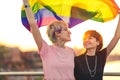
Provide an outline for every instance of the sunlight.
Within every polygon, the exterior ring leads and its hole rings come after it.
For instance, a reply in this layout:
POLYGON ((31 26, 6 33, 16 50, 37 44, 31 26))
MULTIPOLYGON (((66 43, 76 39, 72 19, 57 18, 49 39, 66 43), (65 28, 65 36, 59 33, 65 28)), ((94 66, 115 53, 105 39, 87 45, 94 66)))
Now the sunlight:
MULTIPOLYGON (((7 2, 3 0, 1 3, 0 7, 1 11, 4 11, 4 13, 1 13, 0 18, 1 16, 2 22, 0 28, 0 43, 5 45, 14 47, 14 46, 19 48, 23 51, 33 50, 37 50, 37 47, 33 38, 30 32, 26 30, 24 26, 22 25, 21 20, 21 15, 20 17, 21 11, 22 1, 17 1, 12 3, 8 1, 8 3, 5 3, 7 2), (8 7, 4 7, 4 8, 1 7, 5 5, 3 4, 9 5, 9 7, 11 10, 8 16, 8 10, 7 12, 8 7), (16 6, 17 4, 17 8, 16 6), (10 3, 12 4, 9 4, 10 3)), ((77 25, 74 27, 70 29, 72 33, 71 35, 71 39, 72 41, 67 43, 66 45, 71 46, 69 47, 74 47, 83 48, 82 37, 83 37, 83 33, 87 30, 92 29, 96 30, 101 33, 101 34, 103 37, 104 42, 104 46, 108 45, 108 44, 113 36, 117 25, 118 17, 117 17, 113 20, 108 22, 102 23, 90 20, 88 20, 82 23, 77 25)), ((51 44, 51 43, 48 38, 46 34, 46 27, 42 27, 40 28, 43 39, 49 44, 51 44)), ((114 0, 116 1, 118 5, 120 5, 120 1, 118 0, 114 0)), ((118 48, 117 50, 114 51, 118 52, 118 48)), ((120 46, 120 43, 117 45, 120 46)))
MULTIPOLYGON (((98 31, 103 37, 104 45, 104 47, 106 47, 114 35, 114 34, 117 24, 118 17, 117 17, 113 20, 105 23, 97 22, 90 20, 84 22, 70 29, 71 33, 72 33, 71 36, 71 42, 66 43, 66 45, 67 45, 73 48, 74 47, 83 48, 83 43, 82 43, 83 41, 82 40, 84 32, 88 30, 92 30, 90 29, 98 31)), ((31 33, 24 28, 23 29, 25 30, 19 32, 23 32, 17 35, 16 36, 20 35, 19 36, 19 38, 15 38, 15 36, 14 34, 14 40, 13 42, 10 38, 9 40, 7 39, 9 41, 3 42, 5 41, 4 39, 2 43, 6 43, 6 45, 12 46, 16 46, 23 50, 23 51, 30 50, 37 50, 37 47, 31 33), (19 39, 20 38, 22 39, 19 39)), ((51 41, 49 40, 47 35, 46 34, 46 26, 42 27, 40 29, 43 39, 49 44, 51 44, 51 41)))
POLYGON ((80 24, 75 27, 71 28, 71 33, 72 31, 71 38, 72 40, 69 44, 69 46, 73 46, 71 47, 75 46, 79 47, 83 47, 82 40, 84 32, 86 32, 88 30, 95 30, 99 32, 103 37, 104 47, 106 47, 114 35, 114 34, 117 24, 118 20, 117 22, 118 18, 117 16, 116 19, 110 21, 105 23, 97 22, 90 20, 84 22, 80 24))

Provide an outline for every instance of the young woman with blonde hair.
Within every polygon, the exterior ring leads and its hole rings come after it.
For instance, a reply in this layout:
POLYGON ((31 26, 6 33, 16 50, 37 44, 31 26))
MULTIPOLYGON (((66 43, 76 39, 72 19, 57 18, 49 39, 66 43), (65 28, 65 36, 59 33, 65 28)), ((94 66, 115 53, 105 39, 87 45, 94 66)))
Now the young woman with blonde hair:
POLYGON ((25 10, 27 17, 28 21, 30 25, 31 32, 33 36, 39 50, 39 54, 42 60, 43 64, 44 76, 44 80, 74 80, 74 61, 75 53, 73 49, 69 47, 65 46, 65 43, 69 41, 71 41, 70 36, 71 32, 69 31, 68 26, 64 21, 55 21, 50 24, 47 29, 47 33, 49 38, 53 44, 54 45, 48 45, 42 37, 39 30, 35 20, 34 17, 33 13, 29 5, 28 0, 23 0, 23 5, 24 3, 25 10))

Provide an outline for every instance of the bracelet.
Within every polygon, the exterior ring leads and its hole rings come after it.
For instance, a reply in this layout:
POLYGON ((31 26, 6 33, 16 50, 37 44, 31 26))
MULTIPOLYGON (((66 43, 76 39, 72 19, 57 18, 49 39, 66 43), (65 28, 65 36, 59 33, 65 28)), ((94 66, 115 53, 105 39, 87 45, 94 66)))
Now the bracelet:
POLYGON ((26 5, 23 7, 27 8, 31 6, 30 5, 26 5))

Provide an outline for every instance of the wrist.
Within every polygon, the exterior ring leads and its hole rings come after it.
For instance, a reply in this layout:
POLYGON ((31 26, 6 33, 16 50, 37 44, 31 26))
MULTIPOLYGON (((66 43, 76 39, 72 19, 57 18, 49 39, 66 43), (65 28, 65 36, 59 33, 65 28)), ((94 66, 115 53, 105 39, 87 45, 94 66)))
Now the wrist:
POLYGON ((26 8, 30 7, 30 5, 24 5, 24 8, 26 8))

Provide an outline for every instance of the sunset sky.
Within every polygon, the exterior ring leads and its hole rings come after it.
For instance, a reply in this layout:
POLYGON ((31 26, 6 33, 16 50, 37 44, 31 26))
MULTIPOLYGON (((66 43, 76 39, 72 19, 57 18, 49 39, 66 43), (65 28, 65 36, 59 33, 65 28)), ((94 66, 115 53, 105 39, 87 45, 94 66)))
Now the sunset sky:
MULTIPOLYGON (((22 0, 2 0, 0 3, 0 11, 1 9, 0 18, 0 22, 1 20, 0 27, 0 44, 3 44, 7 46, 13 47, 17 47, 24 51, 31 50, 37 50, 37 48, 33 38, 30 32, 22 25, 21 20, 21 12, 22 0)), ((91 29, 92 29, 96 30, 102 34, 104 42, 104 48, 109 43, 114 34, 117 25, 118 19, 118 15, 115 19, 105 23, 96 22, 91 20, 86 21, 82 23, 71 29, 70 29, 72 33, 71 36, 72 41, 66 44, 71 47, 76 46, 81 48, 82 47, 82 40, 83 34, 86 30, 91 29)), ((50 42, 46 35, 46 27, 42 27, 41 30, 42 35, 45 40, 50 44, 50 42)), ((115 49, 114 48, 114 53, 116 53, 120 52, 120 50, 119 51, 118 47, 120 48, 120 40, 119 42, 115 49)), ((120 1, 119 0, 115 0, 118 5, 120 5, 120 1)))

